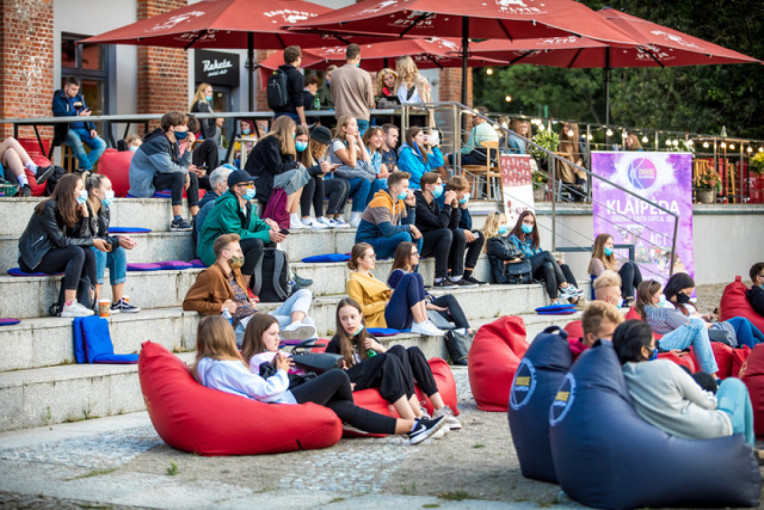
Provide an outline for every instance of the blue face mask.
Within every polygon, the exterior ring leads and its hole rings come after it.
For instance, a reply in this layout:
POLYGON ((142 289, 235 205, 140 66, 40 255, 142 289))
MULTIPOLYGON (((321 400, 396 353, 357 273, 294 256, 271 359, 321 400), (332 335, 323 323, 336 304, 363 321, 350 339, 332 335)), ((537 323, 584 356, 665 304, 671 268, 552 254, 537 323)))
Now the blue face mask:
POLYGON ((102 205, 108 208, 112 203, 114 199, 116 193, 112 190, 108 190, 104 192, 105 196, 104 197, 101 201, 102 205))
POLYGON ((136 152, 138 148, 137 146, 132 146, 128 148, 130 149, 129 150, 133 152, 136 152))
POLYGON ((298 141, 295 143, 296 149, 298 152, 302 152, 306 150, 308 146, 308 143, 306 142, 298 141))
POLYGON ((504 235, 506 234, 508 230, 508 226, 506 225, 500 225, 498 228, 498 234, 500 235, 504 235))
POLYGON ((604 255, 608 257, 612 255, 613 253, 613 249, 611 248, 606 247, 602 250, 604 251, 604 255))
POLYGON ((470 198, 470 194, 469 193, 465 193, 464 197, 459 200, 460 205, 461 204, 465 204, 468 203, 470 198))
POLYGON ((528 234, 532 233, 534 228, 534 227, 523 223, 521 226, 521 229, 523 233, 528 234))
POLYGON ((363 330, 364 329, 364 325, 362 324, 360 324, 359 329, 352 334, 351 336, 354 337, 358 336, 363 330))
POLYGON ((658 350, 656 349, 652 349, 651 347, 652 353, 648 358, 649 362, 650 361, 658 359, 658 350))
POLYGON ((83 189, 79 191, 76 200, 79 205, 85 204, 87 200, 88 195, 87 191, 83 189))
POLYGON ((174 132, 175 138, 179 141, 180 141, 188 137, 188 131, 176 131, 174 132))
POLYGON ((205 98, 207 102, 212 102, 213 100, 213 96, 209 95, 211 96, 206 96, 205 98))
POLYGON ((247 188, 243 196, 246 200, 252 200, 255 196, 256 192, 256 188, 247 188))
POLYGON ((251 132, 252 131, 248 128, 244 128, 246 129, 242 129, 242 134, 245 135, 249 135, 251 132))
POLYGON ((397 199, 400 200, 405 200, 407 196, 407 194, 404 190, 404 192, 402 192, 397 195, 397 199))
POLYGON ((444 186, 442 184, 438 184, 432 192, 434 198, 438 198, 443 195, 444 190, 444 186))

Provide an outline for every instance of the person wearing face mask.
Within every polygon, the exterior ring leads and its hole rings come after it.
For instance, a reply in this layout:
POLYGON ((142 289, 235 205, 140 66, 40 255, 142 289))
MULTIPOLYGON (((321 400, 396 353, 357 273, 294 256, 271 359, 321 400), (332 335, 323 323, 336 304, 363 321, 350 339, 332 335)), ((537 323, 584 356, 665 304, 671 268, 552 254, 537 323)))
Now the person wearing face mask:
POLYGON ((170 229, 174 231, 192 231, 192 224, 181 216, 184 188, 186 191, 188 203, 193 219, 198 212, 199 192, 199 181, 192 164, 192 147, 196 137, 188 131, 186 114, 175 111, 163 115, 160 121, 160 127, 144 137, 143 142, 132 158, 129 173, 130 188, 129 195, 138 198, 151 198, 156 190, 170 189, 173 218, 170 229))
MULTIPOLYGON (((480 230, 473 230, 472 218, 469 210, 470 192, 470 185, 465 177, 458 175, 450 178, 445 185, 445 192, 453 191, 456 195, 460 216, 455 228, 450 227, 453 233, 454 240, 452 244, 452 255, 449 261, 449 271, 454 275, 454 267, 457 275, 463 272, 463 280, 470 283, 479 285, 487 283, 473 277, 473 271, 485 243, 485 238, 480 230), (466 253, 465 259, 457 259, 455 253, 466 253)), ((445 207, 445 193, 436 199, 438 206, 445 207)))
POLYGON ((736 378, 730 377, 721 382, 715 395, 702 389, 691 376, 675 363, 660 359, 652 360, 656 347, 651 328, 644 321, 630 320, 618 326, 613 335, 613 346, 621 363, 628 391, 637 414, 649 423, 675 436, 692 439, 709 439, 741 433, 748 444, 754 446, 753 413, 750 397, 744 383, 736 378))
POLYGON ((483 249, 489 259, 491 267, 491 272, 492 282, 502 284, 507 283, 506 272, 506 266, 517 263, 522 262, 524 258, 522 252, 517 249, 507 236, 509 230, 507 223, 506 215, 498 211, 493 211, 487 217, 482 230, 482 236, 486 239, 486 243, 483 249))
POLYGON ((574 360, 585 350, 593 346, 596 341, 601 340, 611 341, 615 330, 624 320, 623 316, 616 307, 604 301, 594 301, 588 304, 582 316, 581 325, 584 334, 583 338, 574 338, 569 335, 568 340, 571 352, 574 360))
POLYGON ((475 287, 476 284, 463 280, 464 240, 455 243, 454 234, 460 221, 461 211, 457 194, 453 191, 445 192, 440 175, 434 172, 426 172, 420 179, 422 189, 414 192, 416 200, 416 225, 422 234, 422 242, 417 243, 423 257, 435 256, 435 275, 433 287, 439 289, 462 287, 475 287), (444 196, 444 205, 441 211, 436 199, 444 196))
MULTIPOLYGON (((243 268, 247 265, 246 254, 241 245, 241 238, 236 234, 225 234, 218 237, 210 244, 215 258, 214 263, 200 273, 184 299, 183 310, 196 311, 202 315, 223 315, 230 319, 235 331, 236 343, 240 346, 249 320, 257 313, 256 302, 247 292, 248 282, 242 274, 243 268)), ((316 329, 312 319, 308 315, 313 293, 306 289, 298 289, 277 308, 267 314, 276 318, 281 329, 281 338, 285 340, 304 340, 316 337, 316 329)))
POLYGON ((604 270, 594 281, 592 285, 594 290, 595 300, 606 302, 618 308, 623 304, 623 300, 621 291, 622 281, 618 273, 610 270, 604 270))
POLYGON ((243 120, 240 123, 240 131, 234 146, 234 157, 236 158, 234 162, 237 168, 241 168, 241 161, 246 161, 246 158, 254 147, 258 139, 253 130, 253 125, 251 121, 243 120))
MULTIPOLYGON (((197 88, 189 109, 190 113, 213 113, 212 104, 214 99, 212 86, 207 83, 201 83, 197 88)), ((220 128, 219 130, 217 119, 213 118, 200 119, 200 128, 201 138, 208 140, 212 140, 216 146, 220 138, 220 128)))
POLYGON ((616 261, 613 237, 607 233, 601 233, 595 239, 591 259, 588 270, 589 274, 598 277, 606 270, 616 271, 620 276, 622 283, 621 288, 621 292, 626 302, 625 307, 631 307, 634 303, 636 288, 642 280, 642 276, 639 267, 636 263, 629 261, 616 261))
POLYGON ((86 203, 88 195, 79 175, 71 173, 63 176, 57 184, 51 197, 37 204, 31 218, 18 243, 20 268, 27 273, 40 272, 50 274, 64 272, 63 288, 65 299, 60 317, 77 317, 93 315, 94 311, 77 302, 77 290, 81 279, 86 276, 93 282, 97 281, 95 253, 88 248, 93 247, 100 251, 107 252, 111 249, 110 244, 103 239, 90 236, 89 221, 89 213, 86 203))
POLYGON ((212 266, 217 258, 213 250, 213 244, 218 237, 225 234, 237 234, 241 239, 240 243, 245 259, 241 268, 242 278, 245 288, 249 288, 252 275, 255 267, 264 254, 265 245, 284 241, 287 237, 281 233, 277 223, 270 219, 261 220, 257 214, 251 201, 255 197, 256 191, 252 176, 240 169, 231 172, 228 178, 228 190, 217 199, 214 206, 205 219, 200 232, 198 254, 206 266, 212 266))
POLYGON ((127 273, 127 259, 126 250, 132 250, 138 243, 126 235, 112 236, 108 235, 110 220, 110 207, 114 199, 114 192, 109 178, 100 174, 91 174, 86 181, 86 189, 88 193, 87 205, 89 216, 90 235, 94 238, 102 239, 110 245, 110 250, 106 252, 92 248, 96 258, 96 301, 100 296, 100 291, 103 284, 105 270, 108 266, 112 293, 111 313, 137 313, 141 310, 124 299, 124 289, 127 273))
POLYGON ((764 316, 764 262, 758 262, 751 267, 749 273, 752 282, 752 286, 746 293, 746 297, 757 314, 764 316))

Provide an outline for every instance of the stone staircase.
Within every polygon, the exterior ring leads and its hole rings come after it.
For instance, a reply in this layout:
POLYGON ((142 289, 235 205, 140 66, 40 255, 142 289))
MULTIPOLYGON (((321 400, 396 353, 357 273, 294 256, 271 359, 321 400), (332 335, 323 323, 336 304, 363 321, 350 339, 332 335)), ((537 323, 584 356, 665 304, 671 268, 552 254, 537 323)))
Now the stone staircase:
MULTIPOLYGON (((24 428, 143 410, 136 365, 73 365, 73 343, 72 320, 47 316, 47 308, 57 297, 60 277, 14 277, 0 275, 0 317, 22 318, 21 324, 0 328, 0 431, 24 428)), ((181 307, 185 295, 200 269, 129 273, 125 292, 142 311, 137 314, 114 315, 108 319, 115 353, 139 352, 141 342, 148 340, 159 343, 188 360, 193 359, 198 314, 183 311, 181 307)), ((310 255, 350 251, 356 234, 352 229, 294 231, 280 247, 289 254, 292 267, 300 276, 314 280, 312 287, 315 297, 310 314, 315 320, 320 336, 329 337, 334 333, 336 304, 343 295, 349 271, 344 263, 307 264, 299 261, 310 255)), ((194 258, 190 233, 169 232, 170 204, 168 199, 117 199, 112 208, 112 226, 152 228, 149 234, 130 234, 140 245, 128 253, 128 262, 153 262, 165 260, 189 260, 194 258)), ((529 339, 548 326, 557 323, 563 324, 577 317, 552 317, 535 315, 534 308, 548 303, 541 285, 491 285, 453 291, 475 328, 502 315, 520 315, 526 321, 529 339)), ((38 199, 17 198, 0 200, 4 218, 14 218, 5 222, 0 233, 0 274, 17 265, 17 242, 38 199)), ((381 339, 386 344, 419 345, 427 356, 447 357, 442 338, 403 334, 381 339)), ((475 203, 471 209, 477 228, 493 204, 475 203)), ((435 260, 425 258, 419 268, 427 283, 432 281, 435 260)), ((488 260, 482 255, 474 274, 483 281, 488 279, 488 260)), ((385 279, 392 263, 379 260, 375 274, 385 279)), ((260 303, 259 310, 267 311, 277 307, 275 303, 260 303)), ((110 296, 107 274, 102 295, 110 296)))

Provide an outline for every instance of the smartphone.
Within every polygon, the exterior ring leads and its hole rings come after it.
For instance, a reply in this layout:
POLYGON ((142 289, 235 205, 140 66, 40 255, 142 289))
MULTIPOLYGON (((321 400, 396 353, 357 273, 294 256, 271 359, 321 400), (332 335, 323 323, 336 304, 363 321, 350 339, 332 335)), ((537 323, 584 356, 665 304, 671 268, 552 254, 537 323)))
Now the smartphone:
POLYGON ((291 232, 287 229, 281 229, 279 232, 279 233, 285 235, 287 235, 291 232))

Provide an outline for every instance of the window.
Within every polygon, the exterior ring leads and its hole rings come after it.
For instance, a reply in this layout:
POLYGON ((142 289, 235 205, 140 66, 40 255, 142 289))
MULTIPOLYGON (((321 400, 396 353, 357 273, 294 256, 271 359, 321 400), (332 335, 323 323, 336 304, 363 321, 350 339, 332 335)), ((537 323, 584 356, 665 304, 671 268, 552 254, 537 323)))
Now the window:
POLYGON ((104 49, 104 45, 92 44, 76 44, 76 42, 89 36, 63 33, 61 43, 61 87, 67 76, 74 75, 80 79, 82 84, 80 91, 83 95, 87 104, 93 111, 93 115, 100 115, 108 113, 105 108, 108 103, 108 54, 104 49))

